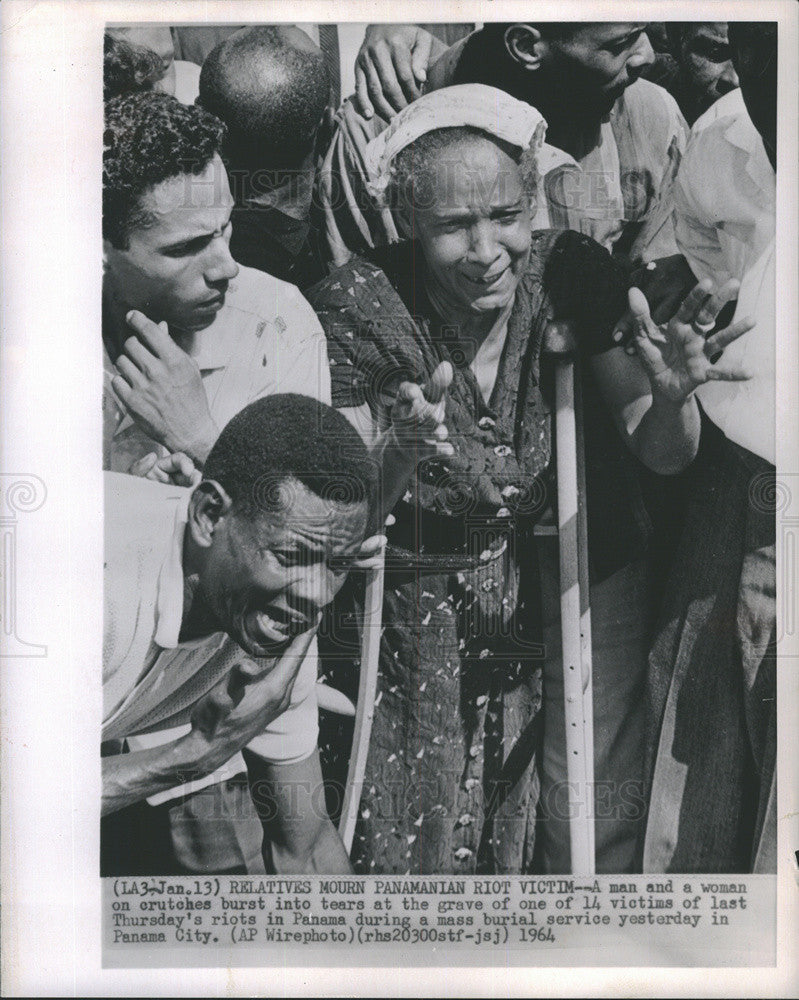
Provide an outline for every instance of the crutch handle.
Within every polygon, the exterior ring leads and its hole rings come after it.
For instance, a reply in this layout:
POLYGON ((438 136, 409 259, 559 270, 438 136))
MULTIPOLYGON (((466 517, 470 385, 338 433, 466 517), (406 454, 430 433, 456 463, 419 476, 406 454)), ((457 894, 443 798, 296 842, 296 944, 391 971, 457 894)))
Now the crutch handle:
POLYGON ((577 350, 576 332, 572 323, 568 321, 558 321, 552 320, 545 326, 542 349, 547 354, 561 356, 570 356, 576 354, 577 350))

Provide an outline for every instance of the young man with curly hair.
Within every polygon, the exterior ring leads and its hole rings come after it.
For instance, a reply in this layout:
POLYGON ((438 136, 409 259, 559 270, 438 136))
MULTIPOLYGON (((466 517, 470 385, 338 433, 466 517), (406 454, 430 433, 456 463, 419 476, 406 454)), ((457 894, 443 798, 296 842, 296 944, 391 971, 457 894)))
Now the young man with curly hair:
POLYGON ((127 473, 135 461, 152 452, 184 452, 201 466, 222 426, 249 401, 276 391, 301 392, 329 403, 330 391, 325 339, 314 313, 294 286, 234 262, 229 249, 233 200, 219 151, 225 128, 214 116, 197 107, 185 107, 167 95, 141 92, 107 102, 105 116, 103 180, 103 335, 111 393, 107 394, 106 468, 127 473))

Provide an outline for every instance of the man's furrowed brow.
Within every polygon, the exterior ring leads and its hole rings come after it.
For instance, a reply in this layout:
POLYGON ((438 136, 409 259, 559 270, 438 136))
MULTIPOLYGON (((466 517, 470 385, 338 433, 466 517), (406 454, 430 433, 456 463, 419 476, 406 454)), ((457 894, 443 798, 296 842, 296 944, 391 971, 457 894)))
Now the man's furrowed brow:
POLYGON ((171 240, 159 246, 159 250, 164 253, 185 249, 189 249, 195 246, 199 247, 208 242, 214 236, 214 231, 204 231, 200 233, 188 234, 186 236, 171 240))
POLYGON ((523 198, 519 197, 506 201, 500 201, 491 205, 491 210, 492 214, 499 214, 513 211, 523 207, 523 198))
POLYGON ((189 248, 193 245, 200 247, 222 232, 229 222, 232 209, 231 205, 231 212, 228 212, 224 222, 215 228, 201 227, 172 238, 157 248, 162 252, 166 252, 189 248))

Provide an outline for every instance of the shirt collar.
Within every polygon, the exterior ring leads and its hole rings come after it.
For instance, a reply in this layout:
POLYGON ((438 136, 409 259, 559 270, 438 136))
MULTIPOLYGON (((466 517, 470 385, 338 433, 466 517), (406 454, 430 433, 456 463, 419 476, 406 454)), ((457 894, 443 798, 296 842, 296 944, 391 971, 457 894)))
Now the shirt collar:
POLYGON ((201 371, 208 371, 227 368, 230 361, 240 329, 234 318, 235 311, 231 305, 230 299, 235 293, 236 288, 235 283, 231 281, 226 294, 225 303, 210 325, 204 329, 184 335, 177 340, 178 345, 197 363, 201 371))

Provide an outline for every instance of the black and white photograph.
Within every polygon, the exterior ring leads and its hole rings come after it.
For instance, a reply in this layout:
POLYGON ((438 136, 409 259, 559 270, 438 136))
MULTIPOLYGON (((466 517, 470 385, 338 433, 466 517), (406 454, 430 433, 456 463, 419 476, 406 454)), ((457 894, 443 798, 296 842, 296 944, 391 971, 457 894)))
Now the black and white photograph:
MULTIPOLYGON (((95 185, 91 239, 70 249, 92 280, 72 392, 86 394, 88 448, 91 593, 81 616, 80 556, 70 549, 70 628, 98 637, 70 682, 69 714, 80 714, 81 687, 96 691, 100 724, 86 742, 98 776, 83 792, 71 757, 72 804, 88 814, 101 907, 92 904, 103 969, 297 965, 310 944, 311 965, 429 965, 774 966, 780 959, 775 912, 799 881, 795 767, 777 789, 795 705, 795 589, 799 510, 795 386, 779 389, 796 350, 781 352, 780 315, 795 317, 796 283, 784 288, 785 258, 796 261, 796 151, 777 139, 796 114, 779 111, 784 78, 795 73, 796 19, 786 5, 726 3, 695 6, 637 5, 651 20, 596 20, 560 5, 462 5, 465 22, 419 2, 417 21, 379 4, 381 20, 305 21, 286 4, 212 4, 96 4, 81 52, 97 94, 85 117, 102 143, 76 190, 95 185)), ((4 625, 9 666, 44 664, 52 647, 24 642, 26 558, 44 575, 46 553, 24 546, 38 485, 45 512, 57 505, 60 486, 31 461, 28 480, 4 464, 4 625)), ((322 994, 342 996, 341 969, 322 994)))
POLYGON ((776 23, 544 23, 368 26, 355 59, 356 93, 342 104, 338 26, 110 27, 104 37, 103 261, 105 526, 103 874, 264 873, 459 874, 571 873, 573 850, 600 873, 775 871, 775 752, 774 383, 776 23), (344 844, 324 806, 322 762, 328 762, 334 814, 346 798, 355 805, 354 841, 344 844), (382 606, 366 621, 364 576, 379 553, 382 606), (351 772, 355 726, 364 737, 365 766, 351 772))

